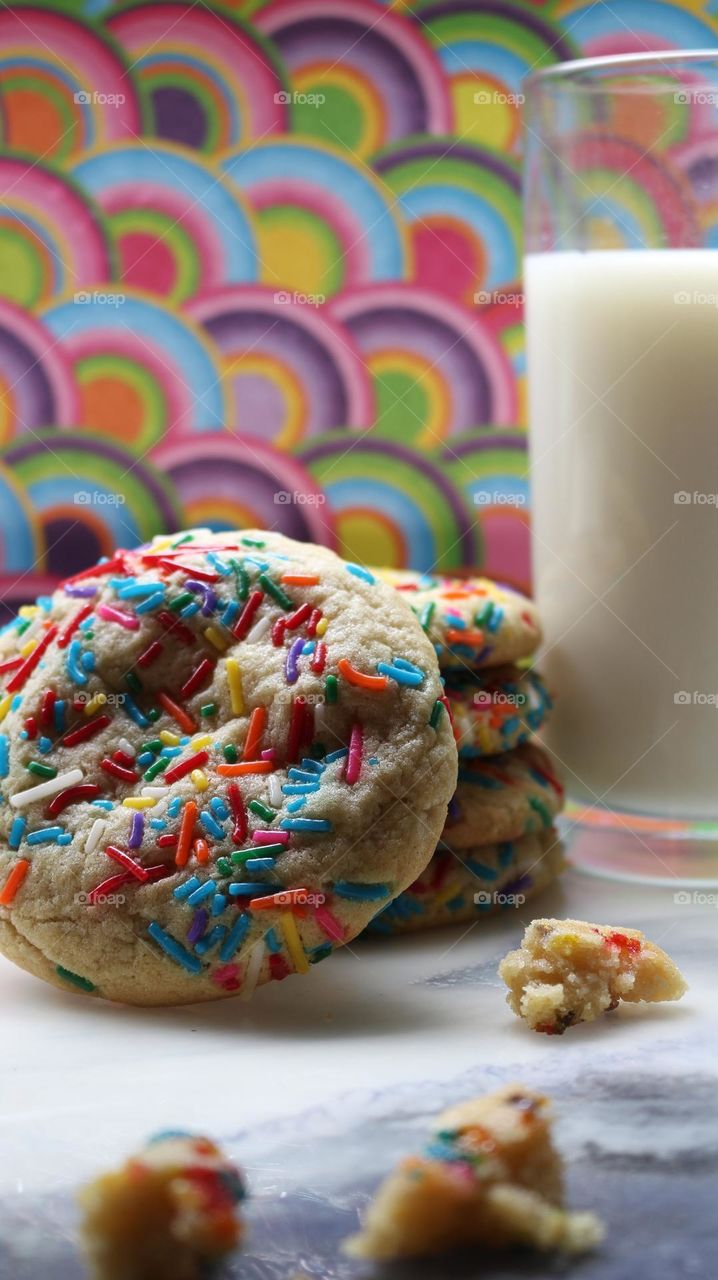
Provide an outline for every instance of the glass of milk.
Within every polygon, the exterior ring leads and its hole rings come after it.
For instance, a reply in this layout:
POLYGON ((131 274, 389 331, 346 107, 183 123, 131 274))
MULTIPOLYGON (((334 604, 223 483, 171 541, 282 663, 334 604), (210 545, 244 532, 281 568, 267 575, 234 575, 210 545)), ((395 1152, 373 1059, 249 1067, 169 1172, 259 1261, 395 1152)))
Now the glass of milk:
POLYGON ((541 664, 558 696, 546 743, 564 770, 572 803, 566 825, 572 858, 601 873, 666 881, 692 880, 694 889, 718 883, 718 56, 714 50, 593 59, 561 64, 528 79, 525 113, 526 307, 529 383, 534 583, 547 634, 541 664))

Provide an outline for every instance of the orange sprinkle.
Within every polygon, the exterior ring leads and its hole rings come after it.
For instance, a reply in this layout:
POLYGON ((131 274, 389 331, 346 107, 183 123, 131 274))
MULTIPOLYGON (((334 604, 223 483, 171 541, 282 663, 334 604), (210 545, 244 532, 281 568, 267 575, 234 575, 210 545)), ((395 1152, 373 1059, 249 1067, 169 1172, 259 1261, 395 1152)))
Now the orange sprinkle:
POLYGON ((202 864, 206 864, 209 860, 209 847, 205 839, 198 838, 194 841, 193 850, 197 861, 202 864))
POLYGON ((464 599, 476 593, 472 590, 462 589, 454 589, 441 592, 442 599, 464 599))
POLYGON ((198 811, 196 803, 190 799, 185 805, 182 813, 175 859, 176 865, 181 867, 185 866, 188 860, 193 833, 198 811))
POLYGON ((273 765, 272 761, 268 760, 251 760, 233 764, 222 764, 218 765, 216 771, 220 776, 229 777, 236 777, 256 773, 268 773, 272 771, 273 765))
POLYGON ((157 691, 157 698, 163 708, 179 725, 186 733, 192 733, 196 731, 197 726, 190 716, 163 690, 157 691))
POLYGON ((373 691, 380 691, 386 688, 388 684, 388 678, 384 676, 371 676, 356 670, 346 658, 341 658, 337 665, 340 672, 349 683, 373 691))
POLYGON ((453 628, 449 628, 446 632, 446 640, 449 645, 459 645, 468 643, 475 645, 481 645, 484 639, 483 632, 477 629, 468 629, 464 630, 453 628))
POLYGON ((320 579, 318 575, 308 574, 297 574, 287 573, 282 576, 280 580, 283 584, 300 586, 315 585, 319 583, 320 579))
POLYGON ((12 903, 17 893, 25 878, 30 865, 30 861, 23 859, 19 859, 15 864, 10 872, 0 893, 0 905, 8 906, 12 903))
POLYGON ((249 904, 249 910, 253 912, 263 910, 280 908, 306 904, 308 893, 306 887, 281 891, 276 894, 253 899, 249 904))
POLYGON ((243 760, 250 760, 256 759, 260 750, 261 739, 266 725, 267 717, 267 709, 263 706, 258 706, 253 711, 250 718, 247 736, 243 752, 243 760))

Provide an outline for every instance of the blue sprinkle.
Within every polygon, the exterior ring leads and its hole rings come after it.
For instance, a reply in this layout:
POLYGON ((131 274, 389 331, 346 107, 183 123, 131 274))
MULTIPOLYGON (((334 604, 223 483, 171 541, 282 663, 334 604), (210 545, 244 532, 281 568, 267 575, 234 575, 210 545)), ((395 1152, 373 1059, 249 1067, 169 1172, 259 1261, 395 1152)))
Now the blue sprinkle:
POLYGON ((163 830, 167 827, 167 823, 165 819, 151 818, 149 822, 150 827, 155 830, 163 830))
POLYGON ((238 616, 240 611, 240 607, 238 603, 234 601, 230 601, 227 605, 220 617, 221 623, 227 627, 231 627, 238 616))
POLYGON ((5 733, 0 734, 0 777, 6 777, 9 770, 9 739, 5 733))
POLYGON ((16 851, 19 847, 23 837, 27 824, 26 819, 20 816, 14 818, 10 831, 8 843, 10 849, 16 851))
POLYGON ((37 597, 36 602, 45 612, 50 612, 53 606, 53 600, 51 596, 42 595, 37 597))
POLYGON ((11 704, 11 710, 15 711, 19 709, 22 704, 23 698, 22 694, 19 693, 15 695, 11 704))
POLYGON ((136 576, 131 576, 127 578, 121 577, 111 577, 107 580, 109 586, 118 591, 128 585, 136 582, 136 576))
POLYGON ((298 782, 314 782, 318 784, 317 774, 310 771, 293 767, 288 770, 288 777, 291 781, 298 782))
POLYGON ((287 804, 287 811, 291 813, 295 813, 305 806, 306 802, 306 797, 301 797, 301 798, 293 800, 287 804))
POLYGON ((378 900, 390 896, 391 888, 388 884, 348 882, 339 881, 334 883, 334 891, 338 896, 354 900, 369 901, 378 900))
POLYGON ((222 821, 226 821, 230 815, 229 809, 220 796, 215 796, 210 803, 210 808, 217 818, 222 821))
POLYGON ((322 773, 325 771, 326 765, 321 762, 308 757, 301 760, 301 765, 302 769, 316 773, 322 773))
POLYGON ((191 892, 187 899, 188 905, 193 906, 197 906, 209 897, 213 895, 216 889, 215 882, 211 879, 202 884, 191 892))
POLYGON ((492 881, 497 879, 498 875, 497 870, 472 858, 466 858, 461 860, 466 868, 479 878, 492 881))
POLYGON ((212 914, 214 917, 221 915, 225 911, 227 903, 227 897, 222 893, 216 893, 213 899, 211 908, 212 914))
POLYGON ((54 723, 56 731, 61 732, 65 729, 65 714, 66 704, 64 700, 59 699, 54 703, 53 715, 54 723))
MULTIPOLYGON (((119 588, 117 592, 119 598, 126 599, 140 598, 144 596, 151 596, 158 593, 163 597, 165 592, 165 585, 160 581, 138 583, 134 580, 130 580, 124 585, 119 588)), ((138 606, 138 611, 141 606, 138 606)))
POLYGON ((354 563, 347 562, 345 565, 347 571, 371 585, 374 585, 376 581, 375 577, 366 569, 354 563))
POLYGON ((189 618, 196 614, 200 609, 200 603, 194 601, 187 604, 180 612, 180 616, 183 618, 189 618))
POLYGON ((26 730, 21 730, 19 734, 20 739, 24 741, 28 739, 29 736, 26 730))
POLYGON ((172 818, 177 817, 182 806, 182 797, 179 796, 172 799, 168 806, 168 815, 172 818))
POLYGON ((423 677, 425 673, 423 669, 401 657, 394 657, 394 666, 398 667, 404 670, 420 674, 423 677))
POLYGON ((367 763, 371 766, 376 766, 379 762, 378 757, 373 756, 368 759, 367 763))
POLYGON ((46 754, 53 749, 53 745, 52 740, 42 735, 38 741, 38 748, 41 754, 46 754))
POLYGON ((79 624, 79 628, 83 633, 92 629, 96 621, 94 615, 90 615, 79 624))
POLYGON ((73 837, 72 833, 64 832, 56 838, 56 843, 59 845, 64 846, 68 845, 72 843, 73 837))
POLYGON ((110 811, 114 808, 114 804, 112 801, 101 799, 96 799, 91 802, 92 806, 99 808, 105 811, 110 811))
POLYGON ((200 880, 195 875, 174 890, 173 895, 178 901, 183 901, 189 897, 201 884, 200 880))
POLYGON ((74 683, 81 685, 87 684, 87 677, 81 668, 80 664, 82 656, 81 642, 76 639, 70 642, 66 662, 66 666, 68 674, 74 683))
POLYGON ((325 763, 329 764, 338 760, 344 759, 348 754, 348 748, 340 748, 329 754, 325 758, 325 763))
POLYGON ((204 955, 224 940, 227 931, 225 926, 221 925, 216 925, 206 936, 198 941, 195 946, 195 950, 198 955, 204 955))
POLYGON ((203 810, 200 814, 200 822, 205 831, 216 839, 221 841, 225 836, 225 832, 222 827, 218 824, 212 815, 208 810, 203 810))
POLYGON ((493 601, 491 614, 488 620, 484 625, 491 633, 495 633, 499 628, 504 617, 504 609, 493 601))
POLYGON ((186 735, 180 738, 180 746, 186 746, 191 740, 190 736, 186 735))
POLYGON ((227 962, 231 960, 243 941, 250 928, 250 918, 248 914, 244 914, 239 917, 231 929, 221 947, 219 957, 222 962, 227 962))
POLYGON ((228 576, 232 572, 231 567, 221 560, 217 554, 213 552, 206 552, 206 560, 215 568, 215 570, 223 576, 228 576))
POLYGON ((271 857, 259 857, 248 859, 245 863, 245 868, 249 871, 254 872, 267 870, 271 870, 275 866, 276 858, 271 857))
POLYGON ((84 671, 89 672, 93 671, 95 666, 95 656, 92 652, 86 651, 81 655, 81 665, 84 671))
POLYGON ((256 882, 236 882, 229 885, 228 891, 230 895, 234 897, 243 896, 266 896, 271 895, 276 891, 273 888, 256 882))
POLYGON ((26 842, 30 845, 39 845, 47 843, 58 843, 58 837, 65 834, 64 829, 60 826, 54 826, 29 832, 26 836, 26 842))
POLYGON ((198 974, 201 970, 201 962, 197 957, 192 955, 174 938, 163 930, 155 921, 148 926, 148 933, 170 957, 190 972, 198 974))
POLYGON ((165 593, 163 589, 154 593, 141 603, 135 606, 135 612, 139 615, 149 612, 161 606, 164 602, 165 593))
POLYGON ((301 818, 293 818, 291 819, 283 819, 280 824, 281 830, 324 833, 329 832, 333 829, 330 820, 321 819, 301 818))
POLYGON ((421 685, 425 677, 422 673, 406 670, 401 667, 383 662, 379 662, 376 666, 377 671, 381 674, 390 677, 399 684, 415 687, 421 685))
POLYGON ((129 718, 140 727, 145 728, 149 726, 150 722, 137 705, 134 700, 129 694, 125 693, 123 696, 122 708, 129 718))
POLYGON ((172 746, 164 746, 160 751, 160 756, 171 758, 182 754, 182 748, 178 746, 170 747, 172 746))
POLYGON ((283 794, 288 795, 307 795, 319 791, 320 785, 318 781, 313 783, 295 784, 284 784, 281 788, 283 794))
POLYGON ((269 951, 273 954, 277 954, 282 948, 282 944, 278 937, 274 928, 271 928, 265 933, 264 940, 269 951))
POLYGON ((316 647, 316 641, 310 640, 305 643, 301 651, 302 655, 309 655, 313 653, 316 647))
POLYGON ((137 756, 136 760, 138 765, 144 768, 146 766, 150 764, 154 759, 154 754, 150 751, 144 751, 137 756))

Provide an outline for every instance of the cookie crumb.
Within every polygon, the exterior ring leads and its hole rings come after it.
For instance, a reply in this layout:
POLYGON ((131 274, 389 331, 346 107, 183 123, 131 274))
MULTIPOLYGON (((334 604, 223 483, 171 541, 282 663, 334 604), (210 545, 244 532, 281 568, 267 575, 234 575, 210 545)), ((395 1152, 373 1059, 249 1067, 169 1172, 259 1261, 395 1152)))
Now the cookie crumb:
POLYGON ((634 1003, 679 1000, 686 990, 686 984, 677 967, 666 953, 637 930, 573 920, 536 919, 527 928, 520 948, 509 953, 499 965, 499 973, 509 988, 507 1001, 513 1011, 535 1031, 558 1036, 571 1026, 594 1020, 623 1001, 634 1003))
POLYGON ((382 1185, 368 1211, 362 1231, 345 1242, 344 1251, 352 1257, 385 1260, 433 1255, 474 1244, 500 1249, 521 1245, 545 1252, 559 1251, 572 1256, 587 1252, 602 1242, 603 1226, 594 1214, 569 1212, 563 1208, 562 1162, 551 1141, 549 1099, 514 1083, 494 1093, 453 1106, 437 1118, 434 1137, 422 1155, 405 1159, 382 1185))

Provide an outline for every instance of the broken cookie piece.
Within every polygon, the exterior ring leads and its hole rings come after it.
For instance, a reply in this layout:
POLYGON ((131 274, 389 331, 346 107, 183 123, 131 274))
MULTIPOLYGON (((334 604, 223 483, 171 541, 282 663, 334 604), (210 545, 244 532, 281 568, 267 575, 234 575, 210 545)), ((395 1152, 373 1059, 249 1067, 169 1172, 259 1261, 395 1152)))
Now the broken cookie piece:
POLYGON ((79 1200, 83 1211, 82 1238, 94 1280, 205 1280, 214 1275, 224 1259, 238 1246, 242 1230, 236 1207, 246 1196, 243 1180, 235 1167, 210 1139, 182 1133, 160 1134, 119 1169, 102 1175, 82 1190, 79 1200))
POLYGON ((512 1010, 535 1031, 556 1035, 579 1023, 592 1021, 621 1002, 656 1002, 677 1000, 685 993, 686 984, 677 967, 667 954, 638 931, 574 920, 536 919, 525 930, 521 947, 509 953, 499 967, 499 974, 509 987, 507 1000, 512 1010))
POLYGON ((459 1104, 438 1116, 436 1136, 421 1156, 408 1158, 384 1181, 368 1211, 362 1232, 345 1242, 345 1252, 354 1257, 384 1260, 434 1255, 475 1244, 497 1249, 523 1245, 543 1251, 559 1250, 572 1255, 587 1252, 601 1241, 604 1229, 592 1213, 570 1213, 563 1208, 562 1162, 551 1141, 549 1100, 516 1084, 492 1094, 459 1104))

